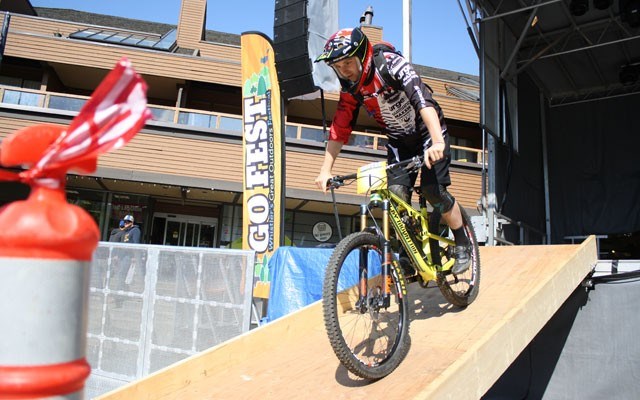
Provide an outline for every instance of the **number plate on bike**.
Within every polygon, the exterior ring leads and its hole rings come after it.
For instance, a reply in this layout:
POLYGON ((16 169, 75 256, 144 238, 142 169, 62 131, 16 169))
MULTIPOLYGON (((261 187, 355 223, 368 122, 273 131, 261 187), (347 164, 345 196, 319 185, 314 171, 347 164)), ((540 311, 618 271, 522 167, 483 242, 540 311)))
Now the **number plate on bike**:
POLYGON ((357 194, 365 194, 372 190, 385 189, 387 188, 387 179, 386 168, 387 164, 386 161, 381 161, 368 164, 359 168, 357 174, 357 194))

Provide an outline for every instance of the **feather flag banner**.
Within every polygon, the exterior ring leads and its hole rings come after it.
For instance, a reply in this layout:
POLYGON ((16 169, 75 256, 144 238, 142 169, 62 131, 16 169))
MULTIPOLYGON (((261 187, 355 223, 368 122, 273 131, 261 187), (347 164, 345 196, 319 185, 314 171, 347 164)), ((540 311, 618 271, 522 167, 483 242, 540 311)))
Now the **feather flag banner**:
MULTIPOLYGON (((273 45, 268 36, 256 32, 241 34, 241 58, 244 132, 243 137, 243 163, 244 167, 243 186, 243 248, 256 251, 256 271, 267 271, 268 259, 283 242, 284 222, 284 190, 285 184, 284 161, 284 123, 283 106, 275 64, 273 45)), ((261 280, 254 287, 254 296, 268 298, 269 283, 261 280)), ((259 272, 257 276, 269 276, 259 272)))
MULTIPOLYGON (((129 60, 123 57, 99 85, 90 98, 70 124, 41 154, 29 169, 17 174, 6 171, 0 171, 0 180, 17 180, 27 183, 35 180, 48 186, 55 185, 55 181, 69 169, 85 164, 89 161, 97 159, 98 155, 120 148, 133 138, 151 117, 151 113, 148 109, 146 96, 147 84, 134 70, 129 60)), ((5 163, 3 153, 0 162, 5 163)), ((29 128, 37 130, 38 126, 29 128)), ((2 152, 8 150, 3 147, 2 152)))

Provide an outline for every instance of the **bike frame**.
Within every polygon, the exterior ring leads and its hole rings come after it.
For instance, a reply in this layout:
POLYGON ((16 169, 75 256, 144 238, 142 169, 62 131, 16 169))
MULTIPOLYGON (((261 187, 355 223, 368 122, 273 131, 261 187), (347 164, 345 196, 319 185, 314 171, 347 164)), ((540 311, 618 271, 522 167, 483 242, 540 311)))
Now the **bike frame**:
MULTIPOLYGON (((391 226, 396 233, 401 244, 410 258, 424 282, 436 280, 438 272, 449 271, 455 261, 450 258, 444 265, 434 262, 429 243, 430 239, 452 245, 456 244, 453 240, 430 232, 428 228, 429 214, 426 205, 426 201, 421 197, 419 211, 392 192, 387 189, 373 190, 368 203, 360 206, 360 227, 362 231, 368 229, 368 215, 373 207, 382 209, 381 230, 383 258, 382 272, 384 281, 388 283, 389 269, 395 259, 391 246, 391 226), (400 214, 405 213, 409 218, 413 218, 420 224, 420 234, 410 233, 400 214)), ((385 295, 390 293, 386 284, 385 295)))
MULTIPOLYGON (((331 188, 335 206, 334 188, 356 183, 356 194, 366 196, 360 207, 360 231, 352 233, 338 243, 328 263, 323 286, 323 318, 332 349, 340 361, 349 371, 364 379, 380 379, 395 370, 407 354, 410 346, 409 327, 411 320, 410 301, 407 283, 417 281, 424 289, 430 281, 435 281, 445 299, 454 306, 466 307, 477 298, 480 278, 479 250, 469 217, 464 209, 460 209, 465 233, 469 236, 471 251, 470 273, 460 277, 453 273, 455 242, 448 233, 450 228, 440 224, 441 216, 437 209, 429 213, 425 195, 418 187, 419 207, 413 208, 410 199, 406 201, 388 189, 388 171, 395 169, 393 176, 416 173, 423 165, 422 155, 389 165, 385 162, 375 162, 359 167, 357 173, 332 177, 327 182, 327 188, 331 188), (405 249, 409 260, 396 254, 405 249), (353 282, 354 272, 358 274, 358 282, 353 282), (353 266, 353 255, 359 264, 353 266), (404 261, 413 266, 410 270, 404 261)), ((333 206, 338 222, 337 207, 333 206)))

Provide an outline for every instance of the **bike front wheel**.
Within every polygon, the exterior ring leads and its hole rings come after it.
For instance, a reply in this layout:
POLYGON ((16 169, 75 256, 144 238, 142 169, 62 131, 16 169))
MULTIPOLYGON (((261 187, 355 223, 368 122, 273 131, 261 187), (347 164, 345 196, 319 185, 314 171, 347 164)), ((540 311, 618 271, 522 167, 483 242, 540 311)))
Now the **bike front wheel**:
POLYGON ((391 373, 404 359, 410 347, 409 331, 408 302, 406 295, 406 284, 397 265, 391 266, 389 275, 391 294, 386 300, 382 294, 385 283, 380 272, 383 259, 379 236, 364 232, 358 232, 345 237, 336 247, 329 261, 325 276, 323 291, 323 311, 325 327, 333 350, 340 362, 350 371, 360 377, 368 379, 379 379, 391 373))

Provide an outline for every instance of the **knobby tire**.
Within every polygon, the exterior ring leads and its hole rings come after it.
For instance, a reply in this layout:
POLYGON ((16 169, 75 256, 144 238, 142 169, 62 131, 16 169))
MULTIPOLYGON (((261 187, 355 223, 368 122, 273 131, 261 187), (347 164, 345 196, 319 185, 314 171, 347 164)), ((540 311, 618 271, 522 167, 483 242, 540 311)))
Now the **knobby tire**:
MULTIPOLYGON (((479 290, 481 273, 479 248, 475 233, 470 218, 464 209, 460 207, 462 216, 464 229, 468 237, 472 247, 471 256, 471 265, 465 272, 456 276, 449 271, 437 273, 437 284, 441 292, 447 301, 456 306, 461 307, 465 307, 472 303, 477 297, 479 290)), ((451 249, 440 248, 440 254, 441 262, 445 263, 451 253, 451 249)), ((431 254, 438 254, 438 252, 434 252, 431 254)), ((437 241, 435 241, 438 248, 437 241)))
POLYGON ((382 252, 379 236, 366 232, 356 232, 346 237, 336 246, 328 263, 323 286, 323 312, 325 327, 333 350, 342 365, 354 374, 362 378, 375 380, 385 377, 398 367, 407 354, 410 346, 409 329, 408 300, 402 293, 402 288, 407 288, 403 276, 394 267, 390 268, 392 294, 389 307, 377 309, 372 303, 376 301, 382 278, 376 265, 382 265, 382 252), (357 308, 358 289, 357 281, 360 249, 367 250, 368 275, 367 308, 357 308))

